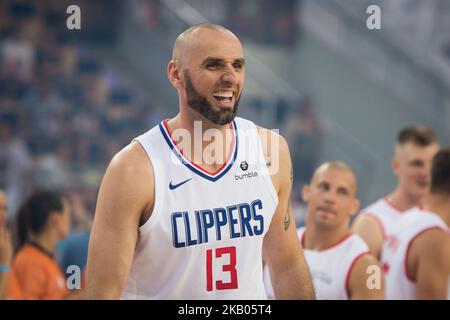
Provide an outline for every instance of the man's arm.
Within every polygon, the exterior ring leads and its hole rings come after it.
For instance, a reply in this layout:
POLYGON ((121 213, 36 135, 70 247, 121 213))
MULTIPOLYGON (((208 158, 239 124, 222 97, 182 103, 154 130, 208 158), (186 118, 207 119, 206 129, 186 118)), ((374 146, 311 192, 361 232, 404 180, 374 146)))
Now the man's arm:
POLYGON ((365 241, 368 246, 371 253, 378 259, 380 259, 383 242, 383 231, 381 227, 376 219, 370 215, 364 214, 360 214, 353 223, 352 227, 352 231, 359 236, 365 241))
POLYGON ((384 276, 376 258, 369 253, 358 258, 350 271, 350 272, 347 288, 350 300, 380 300, 384 299, 384 276))
POLYGON ((90 238, 86 276, 86 286, 85 299, 116 299, 120 297, 127 278, 134 254, 138 236, 138 230, 143 212, 151 212, 154 200, 154 182, 153 171, 150 161, 142 147, 137 142, 133 142, 117 154, 111 162, 106 172, 101 185, 98 197, 96 210, 90 238))
MULTIPOLYGON (((270 271, 270 277, 276 299, 314 299, 315 296, 310 273, 305 260, 301 246, 296 234, 295 220, 293 216, 290 203, 290 199, 292 186, 292 166, 288 146, 285 140, 280 136, 270 133, 272 143, 279 143, 279 155, 274 156, 270 147, 265 150, 266 159, 269 165, 276 169, 273 173, 272 180, 277 191, 278 195, 278 205, 273 217, 268 231, 264 238, 263 249, 264 260, 267 264, 270 271)), ((270 146, 264 140, 262 145, 270 146)))
MULTIPOLYGON (((421 300, 432 299, 444 300, 448 298, 448 284, 450 273, 450 236, 444 231, 438 229, 434 229, 426 232, 416 239, 411 246, 409 255, 417 257, 417 264, 415 277, 416 281, 416 298, 421 300)), ((409 264, 411 260, 407 258, 409 264)))

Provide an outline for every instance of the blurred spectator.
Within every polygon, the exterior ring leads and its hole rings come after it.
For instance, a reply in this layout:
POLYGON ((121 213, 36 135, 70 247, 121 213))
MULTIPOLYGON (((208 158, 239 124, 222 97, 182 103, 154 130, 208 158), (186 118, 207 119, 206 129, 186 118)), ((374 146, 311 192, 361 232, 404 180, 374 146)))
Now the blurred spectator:
POLYGON ((15 208, 17 200, 23 192, 26 183, 25 179, 26 173, 29 169, 31 165, 31 157, 26 143, 17 135, 12 132, 17 132, 15 121, 2 119, 0 117, 0 183, 7 186, 7 191, 12 208, 15 208))
POLYGON ((70 214, 68 201, 59 194, 47 191, 40 191, 32 194, 21 206, 16 217, 17 252, 12 263, 12 270, 17 280, 17 284, 8 283, 8 294, 9 298, 32 299, 62 299, 67 297, 68 293, 65 278, 54 258, 55 252, 58 242, 67 236, 70 228, 70 214), (20 286, 21 297, 14 296, 14 292, 18 292, 16 285, 20 286))
POLYGON ((4 191, 0 189, 0 300, 4 300, 6 296, 5 292, 8 279, 9 273, 10 264, 12 256, 12 246, 11 241, 10 234, 6 227, 7 223, 7 200, 6 195, 4 191))
MULTIPOLYGON (((89 199, 88 195, 76 190, 72 190, 69 194, 69 198, 71 206, 72 220, 72 232, 66 239, 62 241, 58 249, 58 259, 62 270, 66 270, 70 266, 78 266, 82 270, 84 269, 87 261, 88 246, 91 226, 92 222, 92 213, 94 209, 92 205, 86 205, 86 200, 96 201, 93 199, 89 199)), ((97 194, 93 189, 90 194, 97 194)))
POLYGON ((134 11, 135 16, 136 14, 136 20, 149 29, 153 29, 159 26, 159 16, 160 18, 159 10, 160 2, 156 0, 140 0, 132 3, 135 4, 134 11))
POLYGON ((3 65, 1 71, 3 76, 10 76, 20 81, 27 82, 31 80, 34 65, 35 55, 35 49, 31 44, 23 40, 19 30, 15 29, 11 34, 11 36, 4 41, 1 47, 1 53, 3 65))
POLYGON ((297 37, 296 15, 298 0, 280 0, 276 1, 268 0, 251 0, 245 1, 231 0, 227 6, 228 22, 230 28, 236 32, 239 36, 248 38, 254 41, 272 45, 278 45, 291 46, 295 44, 297 37))
POLYGON ((303 102, 300 103, 296 112, 288 119, 285 132, 287 141, 291 147, 294 175, 294 188, 297 188, 299 184, 304 184, 308 183, 315 168, 318 164, 318 159, 321 153, 324 137, 327 131, 327 127, 323 119, 316 113, 314 103, 310 98, 306 98, 303 102))
MULTIPOLYGON (((88 195, 81 192, 77 190, 71 190, 68 194, 69 201, 71 206, 71 211, 72 231, 79 233, 82 232, 89 231, 91 227, 92 221, 92 214, 90 213, 94 211, 94 208, 86 204, 90 200, 88 195)), ((89 190, 90 194, 96 195, 95 190, 89 190)))
POLYGON ((7 173, 9 178, 12 180, 30 165, 31 158, 26 144, 23 140, 13 133, 14 129, 12 123, 4 120, 0 119, 0 166, 1 171, 7 173))

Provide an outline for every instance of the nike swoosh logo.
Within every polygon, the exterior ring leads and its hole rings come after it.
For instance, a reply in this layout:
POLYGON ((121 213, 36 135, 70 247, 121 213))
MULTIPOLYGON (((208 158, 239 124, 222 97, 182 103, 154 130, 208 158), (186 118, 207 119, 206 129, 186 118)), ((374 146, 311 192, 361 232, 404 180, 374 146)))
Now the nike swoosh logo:
POLYGON ((192 179, 193 178, 190 178, 177 184, 172 184, 172 181, 170 181, 169 188, 171 190, 173 190, 179 187, 192 179))

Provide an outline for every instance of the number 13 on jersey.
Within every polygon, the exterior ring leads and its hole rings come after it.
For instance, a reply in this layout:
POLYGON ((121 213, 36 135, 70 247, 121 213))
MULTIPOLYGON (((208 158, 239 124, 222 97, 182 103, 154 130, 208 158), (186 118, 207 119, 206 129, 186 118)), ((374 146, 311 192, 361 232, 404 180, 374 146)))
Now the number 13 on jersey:
POLYGON ((215 290, 221 290, 238 289, 238 283, 236 265, 236 247, 232 246, 230 247, 221 247, 223 248, 210 249, 206 251, 206 263, 207 291, 213 291, 215 283, 215 290), (229 263, 222 265, 222 271, 225 273, 229 273, 230 277, 230 282, 224 282, 221 280, 214 281, 213 276, 213 262, 217 258, 224 256, 225 255, 229 255, 229 263))

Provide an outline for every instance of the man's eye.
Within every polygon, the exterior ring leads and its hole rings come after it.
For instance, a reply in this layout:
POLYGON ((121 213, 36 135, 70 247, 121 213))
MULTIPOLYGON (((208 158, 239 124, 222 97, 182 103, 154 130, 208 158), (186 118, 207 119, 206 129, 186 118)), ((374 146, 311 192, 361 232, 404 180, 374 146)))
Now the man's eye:
POLYGON ((219 67, 219 63, 213 62, 215 63, 210 63, 205 66, 209 69, 219 68, 217 67, 219 67))
POLYGON ((328 185, 324 184, 319 184, 319 189, 324 190, 328 190, 328 185))

